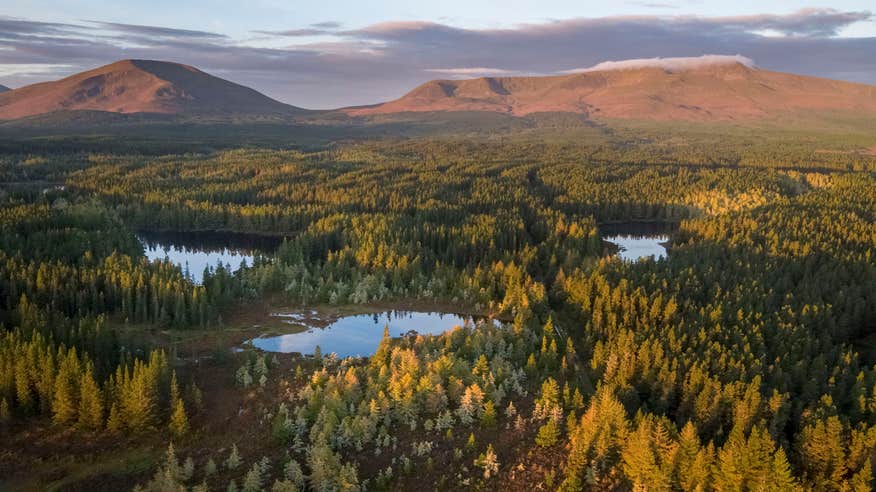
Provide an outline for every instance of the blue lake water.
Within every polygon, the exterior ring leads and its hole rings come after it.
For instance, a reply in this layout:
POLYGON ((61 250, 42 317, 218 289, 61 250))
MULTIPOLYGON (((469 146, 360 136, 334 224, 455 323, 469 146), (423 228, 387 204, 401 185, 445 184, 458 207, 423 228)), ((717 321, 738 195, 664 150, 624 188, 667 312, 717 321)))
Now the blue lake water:
POLYGON ((195 283, 201 283, 206 266, 216 267, 219 262, 232 272, 238 270, 244 261, 251 266, 256 254, 268 254, 274 251, 282 240, 278 238, 229 233, 209 232, 175 233, 152 233, 138 233, 138 238, 143 246, 145 256, 151 260, 161 260, 166 258, 179 266, 185 272, 186 268, 195 283))
MULTIPOLYGON (((324 328, 312 327, 302 332, 270 337, 256 338, 252 340, 253 346, 265 351, 273 352, 313 354, 318 345, 323 354, 335 353, 341 358, 351 356, 369 356, 375 352, 383 336, 384 327, 388 324, 390 335, 394 337, 402 336, 411 331, 424 335, 428 334, 437 335, 452 329, 457 326, 474 325, 475 321, 471 316, 440 313, 390 311, 390 312, 367 314, 342 317, 333 321, 324 328)), ((291 324, 307 324, 305 315, 294 313, 274 313, 272 316, 285 318, 291 324)))
POLYGON ((638 261, 639 259, 651 257, 655 259, 665 258, 667 254, 666 249, 661 243, 665 243, 669 240, 669 236, 659 236, 641 237, 626 235, 618 235, 605 238, 606 240, 619 246, 618 256, 624 260, 629 261, 638 261))
POLYGON ((644 258, 660 259, 667 257, 667 250, 663 244, 668 242, 673 228, 673 224, 655 223, 624 223, 620 224, 607 224, 599 226, 605 240, 618 246, 617 256, 626 261, 634 262, 644 258))

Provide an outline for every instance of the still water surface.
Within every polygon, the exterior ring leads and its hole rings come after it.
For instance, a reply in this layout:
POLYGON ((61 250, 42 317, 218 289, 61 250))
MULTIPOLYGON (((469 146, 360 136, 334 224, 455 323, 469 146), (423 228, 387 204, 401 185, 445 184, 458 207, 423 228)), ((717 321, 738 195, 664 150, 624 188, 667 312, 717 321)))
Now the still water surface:
POLYGON ((634 262, 644 258, 662 259, 668 255, 664 244, 668 242, 675 226, 669 223, 620 223, 618 224, 603 224, 599 226, 601 232, 605 240, 617 245, 619 249, 617 255, 624 260, 634 262))
POLYGON ((297 333, 253 339, 252 345, 262 350, 272 352, 313 354, 318 345, 323 354, 335 353, 341 358, 351 356, 369 356, 375 352, 383 336, 384 327, 389 325, 389 332, 392 337, 402 336, 411 331, 421 334, 439 335, 457 326, 474 325, 475 321, 471 316, 442 313, 389 311, 390 312, 355 315, 338 318, 323 328, 308 326, 308 314, 294 313, 275 313, 271 315, 282 318, 289 323, 307 326, 307 330, 297 333))
POLYGON ((195 283, 201 283, 204 270, 207 266, 215 268, 219 262, 232 272, 238 270, 244 262, 251 266, 256 255, 260 254, 264 255, 272 253, 283 240, 279 238, 257 236, 244 234, 212 232, 188 232, 184 233, 166 232, 159 233, 151 232, 138 234, 138 238, 143 246, 145 256, 151 260, 161 260, 166 258, 179 266, 185 273, 186 269, 195 283))

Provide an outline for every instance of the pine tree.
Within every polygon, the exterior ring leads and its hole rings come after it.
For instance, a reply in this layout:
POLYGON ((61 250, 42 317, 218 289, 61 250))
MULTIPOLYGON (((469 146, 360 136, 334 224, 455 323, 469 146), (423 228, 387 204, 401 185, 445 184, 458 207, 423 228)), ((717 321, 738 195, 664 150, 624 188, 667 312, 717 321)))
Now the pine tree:
POLYGON ((655 423, 649 415, 641 419, 636 430, 630 434, 625 443, 622 452, 623 471, 626 476, 633 484, 633 488, 637 490, 668 490, 670 486, 670 477, 668 471, 661 468, 660 461, 664 458, 670 458, 661 456, 654 438, 655 430, 655 423))
MULTIPOLYGON (((772 468, 772 474, 769 485, 767 483, 767 490, 778 492, 782 491, 795 490, 798 488, 784 450, 780 446, 776 451, 773 457, 772 468)), ((864 487, 860 488, 853 483, 852 488, 855 492, 870 490, 870 484, 872 481, 872 476, 862 477, 864 481, 863 483, 864 487)), ((868 459, 865 468, 869 475, 870 467, 868 459)))
POLYGON ((193 380, 187 387, 187 393, 189 401, 193 407, 195 413, 199 412, 203 410, 203 396, 202 392, 193 380))
POLYGON ((138 360, 134 363, 134 367, 130 377, 122 381, 120 413, 126 428, 136 432, 141 432, 151 427, 155 419, 155 409, 157 397, 157 384, 160 373, 164 364, 161 355, 156 351, 152 352, 149 365, 138 360))
POLYGON ((731 490, 739 485, 744 483, 746 470, 745 466, 746 448, 745 438, 740 428, 734 428, 731 432, 730 436, 728 440, 718 453, 714 480, 716 488, 731 490))
POLYGON ((356 467, 351 463, 347 463, 342 465, 338 473, 337 484, 338 489, 344 491, 356 491, 360 490, 360 486, 356 467))
POLYGON ((675 469, 677 474, 676 481, 684 490, 694 490, 698 484, 698 479, 697 474, 701 472, 693 465, 701 449, 701 445, 695 427, 692 422, 688 421, 683 428, 679 436, 679 443, 678 450, 675 456, 675 469))
POLYGON ((478 457, 473 463, 484 470, 483 475, 485 479, 489 479, 493 475, 497 473, 499 468, 499 463, 493 448, 492 444, 488 444, 487 450, 478 457))
POLYGON ((596 477, 588 477, 588 470, 608 469, 615 466, 619 458, 621 446, 628 432, 625 409, 609 387, 602 387, 592 399, 588 408, 570 439, 570 447, 566 467, 567 473, 560 490, 579 490, 583 488, 583 481, 596 477))
POLYGON ((245 388, 252 384, 252 377, 250 374, 247 364, 242 365, 236 373, 236 379, 238 383, 245 388))
POLYGON ((541 387, 541 392, 540 396, 536 402, 536 409, 533 415, 539 418, 544 418, 552 414, 554 408, 560 408, 560 390, 557 381, 551 377, 548 377, 543 383, 541 387))
POLYGON ((798 451, 802 459, 804 470, 813 482, 827 488, 841 488, 845 476, 848 471, 843 443, 844 428, 842 423, 837 416, 831 416, 826 419, 817 421, 803 428, 797 440, 798 451))
POLYGON ((467 449, 474 449, 476 442, 475 437, 473 431, 468 438, 466 445, 467 449))
POLYGON ((256 360, 253 371, 254 375, 259 377, 263 376, 267 376, 268 372, 268 369, 265 358, 264 356, 259 356, 256 360))
POLYGON ((515 417, 517 414, 517 410, 513 403, 513 401, 509 401, 509 403, 505 411, 505 416, 510 419, 515 417))
POLYGON ((552 446, 557 443, 560 433, 559 427, 555 419, 551 418, 539 428, 535 441, 536 444, 541 447, 547 447, 552 446))
POLYGON ((26 359, 22 358, 15 359, 15 382, 17 406, 21 409, 23 413, 28 414, 34 409, 34 394, 29 374, 30 372, 28 368, 26 359))
POLYGON ((261 468, 259 463, 257 461, 245 475, 241 490, 243 492, 258 492, 262 489, 263 475, 263 471, 261 468))
POLYGON ((172 371, 170 387, 170 400, 171 408, 175 407, 176 403, 180 398, 180 392, 177 380, 176 372, 172 371))
POLYGON ((101 428, 103 423, 103 405, 102 396, 93 375, 93 370, 89 367, 82 377, 80 382, 79 415, 78 425, 82 428, 93 430, 101 428))
POLYGON ((194 474, 195 465, 193 459, 189 456, 185 461, 182 467, 181 476, 182 481, 186 482, 192 478, 194 474))
POLYGON ((178 437, 182 436, 188 432, 189 428, 188 418, 185 409, 184 401, 180 398, 177 398, 174 406, 169 425, 169 429, 174 435, 178 437))
POLYGON ((217 471, 217 466, 215 462, 212 457, 211 457, 205 465, 204 470, 204 475, 208 477, 214 475, 217 471))
POLYGON ((75 350, 71 349, 63 359, 59 369, 55 383, 55 388, 52 402, 53 422, 60 425, 63 425, 73 421, 76 416, 78 404, 77 400, 78 392, 78 377, 77 371, 78 363, 75 350))
POLYGON ((270 492, 299 492, 300 489, 295 484, 288 480, 284 480, 276 479, 270 488, 270 492))
POLYGON ((124 423, 120 412, 116 403, 113 403, 111 406, 107 421, 107 430, 112 433, 117 433, 121 431, 124 427, 124 423))
POLYGON ((241 465, 242 461, 239 454, 236 444, 234 444, 228 458, 225 463, 226 468, 230 470, 235 470, 241 465))
POLYGON ((305 476, 298 462, 294 458, 290 458, 289 462, 285 465, 283 470, 285 478, 290 481, 299 488, 303 488, 305 484, 305 476))
POLYGON ((486 427, 492 427, 496 425, 496 411, 493 402, 488 400, 484 405, 484 409, 483 414, 481 417, 481 423, 486 427))

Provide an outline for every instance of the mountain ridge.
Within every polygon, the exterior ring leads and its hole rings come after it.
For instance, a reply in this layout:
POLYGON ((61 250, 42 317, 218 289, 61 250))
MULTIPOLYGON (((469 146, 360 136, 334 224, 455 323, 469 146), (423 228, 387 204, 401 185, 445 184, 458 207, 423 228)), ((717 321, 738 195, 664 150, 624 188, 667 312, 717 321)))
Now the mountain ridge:
POLYGON ((536 77, 489 77, 455 80, 433 80, 420 85, 400 98, 377 105, 342 109, 347 115, 366 116, 399 113, 466 111, 483 111, 504 113, 519 116, 547 112, 565 112, 581 114, 591 118, 607 118, 661 120, 741 120, 762 118, 795 111, 842 111, 876 113, 876 86, 769 71, 734 63, 672 71, 657 67, 641 67, 625 69, 594 70, 564 75, 536 77))
POLYGON ((876 117, 876 86, 764 70, 745 63, 679 64, 676 58, 654 66, 612 61, 616 68, 593 68, 562 75, 433 80, 419 85, 398 99, 382 103, 331 110, 307 110, 276 101, 252 89, 208 74, 190 66, 171 62, 133 59, 120 61, 54 81, 43 82, 0 93, 0 120, 29 123, 75 121, 80 112, 92 112, 87 121, 113 123, 108 114, 139 115, 143 118, 174 117, 183 122, 216 121, 270 121, 320 124, 354 124, 389 116, 428 121, 452 113, 492 113, 512 117, 559 112, 590 120, 633 119, 660 121, 747 121, 790 118, 876 117))
POLYGON ((219 78, 187 65, 164 61, 127 59, 119 61, 57 80, 39 83, 0 93, 0 119, 9 120, 62 111, 90 110, 117 113, 147 113, 179 115, 226 114, 283 114, 303 111, 298 108, 274 100, 250 88, 219 78))

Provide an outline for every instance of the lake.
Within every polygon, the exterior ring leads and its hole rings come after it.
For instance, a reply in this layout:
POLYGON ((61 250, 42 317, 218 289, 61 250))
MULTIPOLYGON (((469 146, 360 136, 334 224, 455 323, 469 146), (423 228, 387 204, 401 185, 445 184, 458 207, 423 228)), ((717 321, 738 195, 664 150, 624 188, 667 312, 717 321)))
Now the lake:
POLYGON ((181 267, 184 272, 187 268, 194 283, 201 283, 204 269, 208 266, 214 267, 220 262, 232 271, 238 270, 245 260, 247 265, 252 265, 256 255, 265 255, 273 253, 282 242, 282 238, 235 233, 218 232, 140 232, 137 236, 143 246, 145 256, 151 260, 161 260, 166 258, 181 267))
POLYGON ((618 246, 617 256, 626 261, 634 262, 644 258, 662 259, 668 255, 664 244, 670 240, 671 234, 677 227, 674 223, 651 222, 630 222, 628 223, 604 224, 599 225, 600 232, 605 240, 618 246))
POLYGON ((457 326, 474 325, 476 321, 471 316, 442 313, 391 311, 387 312, 346 316, 332 320, 323 328, 311 325, 314 321, 319 322, 314 312, 294 313, 273 313, 272 316, 279 317, 291 325, 307 326, 307 331, 277 336, 252 339, 253 346, 269 352, 313 354, 318 345, 323 354, 335 353, 341 358, 351 356, 368 356, 374 353, 382 340, 384 328, 388 323, 391 337, 400 337, 412 331, 424 335, 439 335, 457 326))

